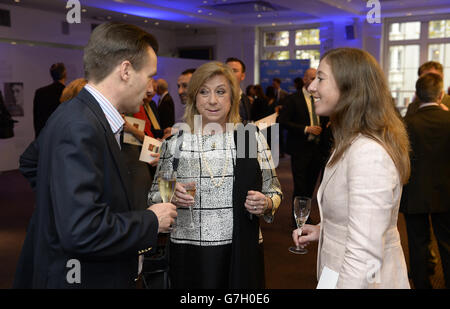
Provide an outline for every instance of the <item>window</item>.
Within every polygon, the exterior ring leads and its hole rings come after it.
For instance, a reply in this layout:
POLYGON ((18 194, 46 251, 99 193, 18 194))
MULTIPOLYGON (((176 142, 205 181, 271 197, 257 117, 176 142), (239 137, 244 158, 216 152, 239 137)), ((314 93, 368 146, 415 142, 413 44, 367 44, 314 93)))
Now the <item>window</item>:
POLYGON ((450 85, 450 15, 445 16, 431 17, 411 17, 405 18, 387 19, 385 31, 384 68, 387 73, 388 80, 392 95, 395 100, 396 105, 403 116, 406 111, 407 107, 414 97, 415 91, 415 83, 418 77, 417 74, 419 66, 426 61, 432 60, 440 62, 444 68, 444 83, 445 91, 450 85))
POLYGON ((317 26, 305 29, 300 29, 278 30, 276 31, 270 30, 262 32, 263 34, 262 38, 263 42, 261 52, 263 60, 278 60, 301 59, 309 59, 312 67, 318 67, 320 56, 320 30, 317 26))
POLYGON ((304 30, 300 30, 296 31, 295 38, 295 44, 298 45, 320 45, 320 30, 318 29, 306 29, 304 30))
POLYGON ((288 46, 289 44, 289 32, 287 31, 281 31, 277 32, 269 32, 265 33, 265 37, 264 44, 266 46, 288 46))

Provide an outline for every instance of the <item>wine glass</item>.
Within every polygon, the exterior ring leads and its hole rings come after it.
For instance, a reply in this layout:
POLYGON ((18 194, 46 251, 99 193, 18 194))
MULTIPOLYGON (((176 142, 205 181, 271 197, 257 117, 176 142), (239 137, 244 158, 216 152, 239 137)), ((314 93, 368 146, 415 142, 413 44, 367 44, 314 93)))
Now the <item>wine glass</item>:
POLYGON ((175 191, 176 181, 176 173, 172 171, 160 171, 158 175, 158 181, 159 191, 163 202, 166 203, 170 203, 173 197, 175 191))
MULTIPOLYGON (((311 198, 306 197, 294 196, 293 207, 294 215, 297 227, 299 230, 298 234, 301 235, 302 229, 310 214, 311 208, 311 198)), ((304 254, 308 253, 308 250, 303 248, 291 246, 289 249, 290 252, 296 254, 304 254)))
MULTIPOLYGON (((183 183, 180 185, 182 185, 189 195, 191 195, 195 200, 196 188, 196 182, 192 181, 190 182, 183 183)), ((190 206, 189 205, 190 219, 190 223, 188 227, 185 228, 189 229, 194 229, 197 227, 194 222, 193 215, 193 210, 194 204, 190 206)))
MULTIPOLYGON (((164 203, 170 203, 172 200, 173 196, 175 192, 176 182, 176 173, 173 171, 163 171, 161 170, 158 174, 158 185, 161 198, 164 203)), ((169 231, 173 231, 173 225, 169 230, 169 231)))

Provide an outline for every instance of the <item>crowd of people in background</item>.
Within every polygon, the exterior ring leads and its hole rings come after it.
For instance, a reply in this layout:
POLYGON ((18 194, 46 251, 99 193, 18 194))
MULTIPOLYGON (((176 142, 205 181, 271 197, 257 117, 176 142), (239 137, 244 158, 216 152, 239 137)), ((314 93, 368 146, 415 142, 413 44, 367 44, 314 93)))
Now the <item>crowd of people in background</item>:
POLYGON ((294 189, 292 195, 314 198, 321 211, 321 222, 308 222, 303 231, 297 229, 292 215, 293 241, 299 246, 306 246, 312 241, 319 241, 318 278, 326 266, 340 275, 336 287, 351 288, 384 287, 409 288, 408 275, 397 228, 398 209, 405 214, 407 228, 412 281, 416 288, 431 288, 429 277, 435 269, 436 252, 430 250, 431 226, 436 236, 447 288, 449 283, 450 169, 448 158, 450 151, 450 96, 444 93, 442 64, 428 61, 419 68, 415 97, 403 120, 397 113, 383 74, 373 57, 360 50, 346 48, 329 51, 322 58, 318 68, 310 68, 294 80, 295 93, 289 93, 282 89, 280 77, 273 78, 271 85, 265 88, 258 84, 240 88, 246 77, 246 63, 235 57, 182 70, 175 81, 151 80, 158 47, 153 37, 125 24, 108 23, 96 28, 85 52, 86 77, 74 80, 66 86, 67 72, 63 63, 55 63, 49 70, 54 83, 36 90, 33 106, 36 139, 21 157, 21 170, 40 194, 16 275, 15 287, 66 287, 64 268, 68 258, 75 252, 84 259, 83 287, 129 287, 138 282, 133 255, 144 257, 149 247, 156 246, 157 232, 167 232, 176 219, 180 227, 189 220, 189 212, 182 207, 194 207, 194 221, 204 226, 193 230, 175 229, 170 235, 171 285, 176 288, 264 288, 264 267, 259 217, 271 223, 283 197, 271 158, 272 143, 258 131, 250 139, 255 140, 258 148, 258 159, 237 159, 234 132, 225 130, 225 122, 249 124, 276 113, 280 131, 278 149, 281 157, 289 154, 294 189), (105 38, 113 30, 117 32, 114 39, 136 47, 119 33, 141 34, 146 59, 132 64, 127 57, 108 64, 100 71, 89 62, 89 56, 95 59, 98 48, 109 48, 114 55, 114 44, 102 39, 97 43, 94 38, 105 38), (223 127, 221 134, 175 131, 175 103, 167 85, 176 82, 185 122, 193 123, 195 115, 201 115, 204 126, 213 121, 223 127), (158 177, 159 171, 177 171, 179 179, 196 180, 201 199, 193 199, 182 184, 177 185, 172 203, 163 202, 160 195, 158 177), (131 134, 142 143, 146 135, 164 142, 152 165, 139 161, 140 146, 123 143, 123 132, 131 134), (373 284, 367 283, 367 260, 377 261, 381 278, 373 284), (146 121, 144 130, 139 130, 126 120, 127 115, 146 121), (43 179, 43 169, 59 168, 58 173, 43 179), (263 169, 257 164, 264 160, 271 168, 263 169), (241 212, 236 211, 238 203, 245 205, 241 212), (32 248, 39 248, 41 257, 32 248), (195 153, 195 159, 185 153, 195 153), (112 275, 113 268, 121 268, 112 275))

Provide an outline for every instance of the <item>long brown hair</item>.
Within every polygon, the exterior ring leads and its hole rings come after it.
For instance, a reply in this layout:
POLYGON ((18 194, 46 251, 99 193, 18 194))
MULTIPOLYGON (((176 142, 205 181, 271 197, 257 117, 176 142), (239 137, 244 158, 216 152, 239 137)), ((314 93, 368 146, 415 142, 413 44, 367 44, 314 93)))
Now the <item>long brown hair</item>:
POLYGON ((343 155, 353 140, 359 133, 380 143, 391 157, 398 171, 403 185, 407 182, 410 174, 409 145, 408 135, 403 122, 400 118, 396 110, 383 72, 374 58, 367 52, 352 48, 337 48, 329 51, 322 56, 321 61, 326 61, 330 66, 340 94, 338 102, 330 118, 333 132, 335 153, 328 165, 333 166, 343 155))

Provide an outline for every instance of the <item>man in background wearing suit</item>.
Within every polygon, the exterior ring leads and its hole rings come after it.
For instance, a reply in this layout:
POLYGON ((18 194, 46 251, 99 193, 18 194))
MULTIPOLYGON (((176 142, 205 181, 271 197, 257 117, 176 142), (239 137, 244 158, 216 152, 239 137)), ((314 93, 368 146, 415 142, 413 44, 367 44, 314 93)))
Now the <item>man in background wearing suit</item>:
POLYGON ((175 112, 174 103, 172 98, 168 91, 168 83, 163 79, 159 79, 155 82, 157 83, 157 88, 156 92, 160 97, 158 104, 158 112, 160 120, 160 126, 162 130, 173 126, 175 122, 175 112))
POLYGON ((15 276, 14 288, 135 288, 139 269, 138 256, 151 250, 157 243, 157 233, 168 231, 176 216, 176 207, 169 203, 156 204, 142 211, 133 199, 129 172, 121 152, 120 138, 124 123, 120 113, 137 113, 146 93, 153 90, 151 81, 156 72, 158 43, 154 37, 136 26, 115 22, 111 22, 96 26, 84 51, 84 68, 88 83, 75 98, 62 104, 53 114, 39 136, 20 157, 20 171, 30 182, 36 193, 36 207, 30 222, 15 276))
POLYGON ((430 218, 437 241, 447 289, 450 283, 450 235, 449 231, 450 223, 450 166, 449 162, 450 144, 450 112, 442 110, 439 105, 444 94, 442 77, 440 74, 428 73, 420 77, 416 83, 416 97, 422 102, 417 111, 413 114, 406 116, 405 120, 411 145, 411 176, 408 184, 404 186, 400 210, 405 216, 408 237, 411 277, 416 289, 432 288, 429 277, 427 261, 429 254, 429 245, 431 241, 430 230, 430 218))
MULTIPOLYGON (((246 66, 243 61, 235 57, 231 57, 226 60, 226 64, 231 68, 239 84, 245 79, 246 66)), ((240 88, 240 94, 241 98, 239 108, 239 112, 241 120, 244 125, 248 123, 252 119, 251 110, 251 104, 248 98, 244 92, 240 88)))
POLYGON ((278 78, 273 78, 272 83, 272 85, 275 89, 276 95, 276 99, 275 104, 278 105, 288 96, 288 92, 282 89, 281 86, 281 80, 278 78))
MULTIPOLYGON (((433 61, 429 61, 424 63, 419 67, 418 72, 419 77, 425 74, 430 73, 434 73, 440 75, 443 79, 443 66, 439 62, 433 61)), ((407 111, 405 117, 413 114, 418 111, 419 107, 421 103, 419 99, 415 96, 413 101, 408 106, 407 111)), ((450 95, 444 93, 441 103, 441 107, 445 110, 450 110, 450 95)))
POLYGON ((193 73, 194 73, 196 69, 195 68, 191 68, 183 71, 178 78, 177 83, 178 94, 182 105, 186 105, 188 97, 187 92, 188 86, 193 73))
POLYGON ((293 196, 301 196, 312 197, 317 178, 323 162, 322 154, 320 148, 320 140, 322 131, 327 121, 315 114, 312 96, 307 90, 308 87, 314 79, 316 74, 316 69, 310 68, 304 73, 303 81, 305 85, 297 92, 285 98, 285 102, 278 121, 288 132, 286 151, 291 157, 291 167, 294 185, 293 196))
POLYGON ((53 83, 44 87, 37 89, 35 93, 33 104, 33 115, 35 134, 35 138, 37 138, 40 132, 45 125, 47 121, 50 116, 56 109, 60 103, 60 98, 63 91, 65 87, 66 75, 66 69, 64 63, 54 63, 50 68, 50 74, 53 80, 53 83))

